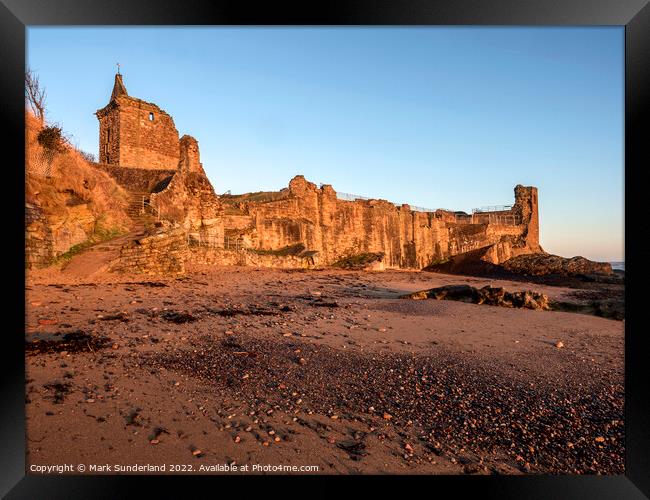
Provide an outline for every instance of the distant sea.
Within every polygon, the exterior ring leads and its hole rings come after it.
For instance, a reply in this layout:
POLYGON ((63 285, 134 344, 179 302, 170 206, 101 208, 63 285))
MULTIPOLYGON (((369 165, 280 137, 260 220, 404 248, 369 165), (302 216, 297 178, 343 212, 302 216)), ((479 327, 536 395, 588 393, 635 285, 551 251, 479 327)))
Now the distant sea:
POLYGON ((610 262, 612 269, 616 270, 620 270, 625 271, 625 262, 623 261, 618 261, 614 262, 610 262))

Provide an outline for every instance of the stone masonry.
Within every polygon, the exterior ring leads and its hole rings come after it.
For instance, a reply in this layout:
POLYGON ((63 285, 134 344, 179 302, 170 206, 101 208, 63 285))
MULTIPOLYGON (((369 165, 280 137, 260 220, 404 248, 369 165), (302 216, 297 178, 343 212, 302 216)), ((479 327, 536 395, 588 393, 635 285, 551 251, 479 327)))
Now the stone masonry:
POLYGON ((537 189, 532 187, 516 186, 515 191, 515 203, 512 209, 501 214, 517 216, 518 224, 508 225, 487 222, 479 223, 459 223, 447 213, 412 211, 408 205, 397 206, 385 200, 340 200, 331 186, 325 185, 320 188, 296 175, 281 199, 239 203, 225 218, 225 232, 240 237, 252 251, 273 251, 299 244, 318 256, 317 261, 326 266, 347 257, 370 252, 384 254, 383 268, 421 269, 434 262, 481 248, 491 249, 486 259, 498 263, 518 254, 540 252, 537 219, 537 189))
POLYGON ((294 177, 287 188, 266 198, 244 195, 221 198, 217 196, 201 164, 198 142, 186 134, 179 140, 173 119, 157 106, 128 95, 121 77, 118 73, 109 104, 96 113, 100 123, 100 168, 111 175, 126 189, 139 195, 146 191, 145 199, 159 220, 164 221, 155 232, 124 247, 119 260, 112 267, 113 271, 151 273, 182 273, 184 259, 191 259, 207 263, 227 265, 231 264, 282 267, 309 267, 333 264, 343 259, 370 254, 382 255, 373 268, 420 269, 453 256, 482 249, 483 259, 496 264, 518 255, 540 252, 537 195, 537 188, 521 186, 515 187, 515 203, 511 209, 499 212, 501 219, 491 219, 484 214, 460 221, 455 213, 442 210, 426 212, 412 210, 408 205, 397 206, 385 200, 340 200, 331 185, 318 187, 301 176, 294 177), (497 223, 505 217, 517 222, 509 224, 497 223))
POLYGON ((110 271, 124 273, 159 275, 180 274, 184 272, 184 262, 188 259, 185 231, 181 228, 176 226, 166 230, 162 230, 135 240, 123 246, 120 250, 119 258, 110 264, 110 271))
POLYGON ((99 163, 149 169, 177 169, 179 156, 179 135, 171 116, 154 104, 129 96, 123 83, 121 75, 117 73, 110 102, 103 108, 95 112, 100 124, 99 141, 99 163))

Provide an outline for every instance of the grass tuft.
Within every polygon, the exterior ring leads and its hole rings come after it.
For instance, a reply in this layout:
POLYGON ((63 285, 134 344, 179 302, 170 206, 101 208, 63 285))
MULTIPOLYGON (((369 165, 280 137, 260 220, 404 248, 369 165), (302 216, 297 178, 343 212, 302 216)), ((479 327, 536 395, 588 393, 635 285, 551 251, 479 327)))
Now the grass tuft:
POLYGON ((332 267, 336 267, 346 269, 361 269, 374 262, 380 261, 384 258, 385 254, 384 252, 366 252, 364 253, 356 254, 345 257, 332 264, 332 267))
POLYGON ((304 252, 306 248, 304 244, 298 243, 299 244, 291 245, 287 246, 280 249, 272 250, 256 249, 251 250, 260 255, 288 256, 296 256, 304 252))

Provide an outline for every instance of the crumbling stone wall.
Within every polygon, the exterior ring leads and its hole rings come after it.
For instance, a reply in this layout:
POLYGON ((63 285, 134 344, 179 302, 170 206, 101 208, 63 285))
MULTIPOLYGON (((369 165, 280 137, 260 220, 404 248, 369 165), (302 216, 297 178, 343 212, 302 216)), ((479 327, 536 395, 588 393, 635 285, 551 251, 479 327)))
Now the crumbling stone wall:
POLYGON ((240 266, 267 267, 279 269, 311 269, 318 267, 319 263, 313 259, 297 256, 289 255, 285 256, 262 254, 249 250, 243 250, 239 251, 217 248, 195 247, 197 248, 190 248, 189 258, 193 264, 225 266, 240 266))
POLYGON ((118 101, 120 105, 120 127, 119 131, 120 141, 120 151, 119 164, 129 166, 136 166, 142 168, 165 169, 175 169, 178 163, 179 135, 171 116, 154 104, 128 97, 120 97, 118 101))
POLYGON ((100 124, 99 139, 99 162, 114 165, 128 166, 146 169, 174 170, 178 167, 179 153, 179 135, 171 116, 155 104, 129 96, 123 83, 121 74, 115 76, 115 85, 109 103, 103 108, 95 112, 100 124))
POLYGON ((363 200, 349 201, 339 200, 333 188, 327 184, 319 188, 298 175, 289 183, 289 197, 267 202, 246 202, 239 207, 243 214, 225 218, 225 231, 243 233, 254 250, 274 250, 301 243, 309 250, 318 252, 320 263, 329 264, 347 256, 369 252, 381 252, 385 254, 383 263, 386 268, 421 268, 454 255, 478 249, 496 246, 489 258, 500 260, 507 255, 539 252, 536 189, 519 186, 515 189, 516 200, 510 214, 520 216, 521 224, 510 226, 489 223, 479 224, 461 224, 441 212, 413 212, 408 205, 397 206, 384 200, 363 200))
POLYGON ((100 164, 123 186, 130 190, 152 193, 148 200, 162 219, 176 224, 176 228, 125 248, 117 269, 142 270, 172 270, 180 268, 176 261, 184 257, 174 235, 183 233, 185 246, 195 249, 208 247, 219 251, 211 253, 219 262, 237 259, 247 265, 303 265, 303 259, 284 256, 278 250, 300 244, 310 256, 310 261, 328 265, 344 258, 367 253, 383 254, 381 267, 420 269, 454 255, 481 250, 485 260, 498 263, 520 254, 540 252, 536 187, 515 187, 515 205, 501 215, 514 215, 520 223, 510 226, 490 222, 463 224, 456 220, 456 214, 446 211, 426 212, 412 211, 408 205, 397 206, 384 200, 340 201, 331 185, 318 188, 300 175, 291 180, 287 189, 277 193, 254 193, 229 203, 227 214, 222 202, 216 194, 201 165, 198 142, 187 134, 180 139, 172 118, 156 105, 129 96, 118 73, 109 104, 96 112, 100 123, 100 164), (235 239, 237 252, 241 243, 245 249, 232 255, 224 245, 225 235, 235 239), (162 255, 160 248, 171 249, 173 257, 162 255), (152 175, 137 174, 145 169, 152 175))
POLYGON ((53 244, 51 231, 48 225, 45 215, 40 207, 34 204, 26 203, 25 209, 26 237, 25 241, 26 253, 26 267, 29 268, 45 266, 49 264, 54 256, 53 251, 53 244))
POLYGON ((520 216, 525 223, 521 233, 521 238, 527 248, 531 250, 530 254, 542 251, 539 241, 539 226, 538 203, 538 191, 536 187, 527 187, 519 185, 515 187, 515 204, 510 212, 520 216))
POLYGON ((143 274, 158 275, 181 274, 185 272, 184 264, 188 257, 188 249, 186 237, 186 233, 183 228, 177 226, 161 230, 155 234, 149 235, 130 242, 121 248, 119 258, 113 261, 109 269, 112 272, 131 274, 143 274))
POLYGON ((107 173, 121 186, 131 192, 156 192, 165 188, 177 170, 171 170, 145 169, 105 164, 94 164, 95 167, 107 173))
POLYGON ((98 110, 97 115, 100 122, 99 137, 99 162, 107 164, 120 164, 120 114, 117 102, 112 102, 105 107, 101 113, 98 110))
POLYGON ((224 237, 223 214, 223 209, 212 185, 206 175, 201 164, 198 143, 193 137, 186 135, 180 141, 179 159, 178 170, 165 189, 157 193, 153 193, 150 198, 151 204, 158 209, 161 218, 180 224, 188 233, 191 241, 212 246, 223 246, 224 237))

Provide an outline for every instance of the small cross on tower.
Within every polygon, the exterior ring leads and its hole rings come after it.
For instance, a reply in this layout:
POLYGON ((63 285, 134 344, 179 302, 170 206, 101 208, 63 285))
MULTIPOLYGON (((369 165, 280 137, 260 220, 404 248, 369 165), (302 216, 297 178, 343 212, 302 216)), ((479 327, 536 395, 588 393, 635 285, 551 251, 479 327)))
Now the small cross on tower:
POLYGON ((120 64, 119 62, 115 64, 117 64, 117 74, 120 74, 120 64))

